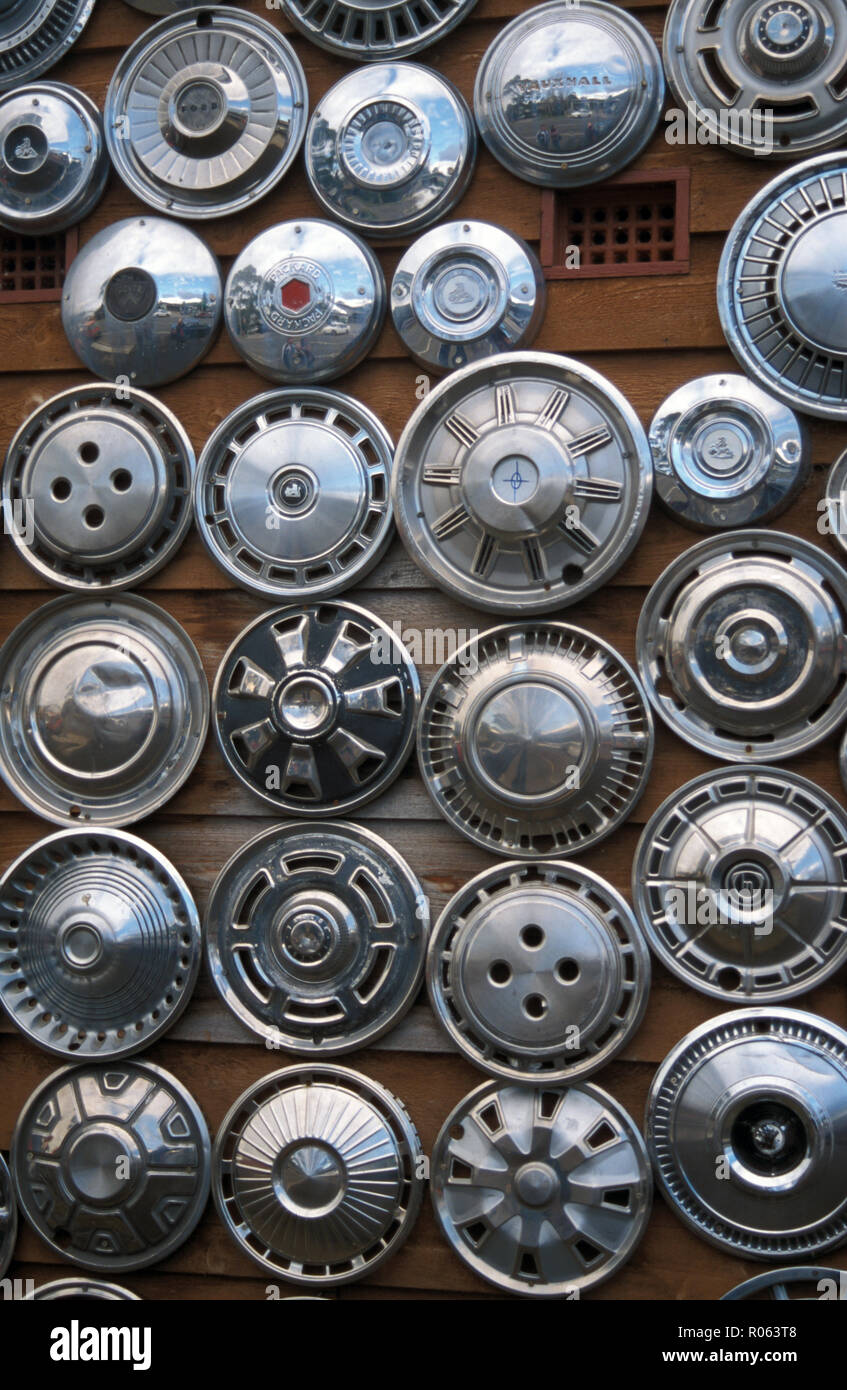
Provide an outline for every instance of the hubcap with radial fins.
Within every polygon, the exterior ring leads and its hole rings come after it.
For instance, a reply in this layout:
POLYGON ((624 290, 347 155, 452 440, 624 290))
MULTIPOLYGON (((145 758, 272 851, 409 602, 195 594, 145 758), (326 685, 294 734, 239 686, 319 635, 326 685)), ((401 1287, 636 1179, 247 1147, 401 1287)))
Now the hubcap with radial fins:
POLYGON ((291 1067, 260 1080, 239 1098, 225 1119, 214 1144, 213 1193, 219 1214, 237 1243, 267 1271, 301 1285, 338 1285, 364 1277, 393 1255, 409 1234, 420 1209, 423 1183, 419 1170, 420 1140, 404 1107, 384 1087, 354 1071, 323 1065, 291 1067))
POLYGON ((674 792, 657 810, 642 833, 632 870, 633 899, 637 915, 655 952, 669 970, 704 994, 758 1003, 791 999, 828 979, 847 959, 847 864, 840 848, 847 844, 847 817, 836 801, 804 778, 773 768, 752 766, 707 773, 674 792))
POLYGON ((17 1234, 17 1207, 10 1172, 1 1154, 0 1156, 0 1279, 4 1276, 12 1260, 17 1234))
POLYGON ((294 1051, 338 1054, 371 1044, 395 1025, 412 1004, 421 980, 429 925, 428 903, 411 869, 389 844, 364 828, 323 822, 306 827, 294 822, 258 835, 237 852, 221 872, 213 888, 206 916, 206 946, 211 976, 224 1002, 247 1027, 271 1044, 294 1051))
POLYGON ((674 1212, 700 1236, 727 1252, 749 1259, 770 1260, 810 1256, 840 1246, 847 1238, 847 1194, 843 1158, 847 1137, 847 1032, 817 1015, 784 1008, 750 1008, 720 1015, 692 1030, 667 1056, 654 1078, 647 1104, 647 1140, 657 1180, 674 1212))
POLYGON ((2 476, 2 500, 14 515, 25 519, 27 502, 32 504, 32 534, 22 525, 11 528, 12 539, 20 555, 42 575, 67 589, 121 589, 150 577, 171 559, 187 534, 192 518, 192 483, 196 459, 189 438, 175 417, 150 395, 125 387, 90 385, 59 393, 36 410, 19 428, 8 449, 2 476))
POLYGON ((419 724, 418 749, 422 777, 440 813, 470 840, 493 852, 520 858, 558 857, 584 849, 610 834, 630 813, 646 785, 653 753, 653 724, 645 696, 633 672, 613 648, 581 629, 551 622, 493 628, 465 645, 439 670, 426 693, 419 724))
POLYGON ((429 393, 413 413, 398 443, 392 489, 397 527, 415 562, 441 587, 463 601, 493 612, 542 612, 572 604, 595 590, 619 569, 636 544, 646 523, 652 486, 652 462, 646 436, 630 404, 607 380, 570 358, 525 352, 500 354, 457 371, 429 393))
POLYGON ((24 235, 52 235, 82 220, 92 211, 104 191, 110 168, 99 110, 85 93, 61 83, 41 82, 13 90, 0 97, 0 225, 24 235))
POLYGON ((26 1297, 30 1301, 61 1301, 67 1299, 91 1301, 141 1301, 137 1295, 119 1285, 80 1278, 69 1278, 42 1285, 26 1297))
POLYGON ((847 1276, 843 1270, 825 1267, 797 1266, 765 1272, 738 1285, 721 1297, 721 1301, 774 1300, 780 1301, 795 1300, 847 1300, 847 1276))
POLYGON ((132 834, 115 831, 64 831, 40 841, 17 859, 0 879, 0 999, 11 1019, 25 1035, 48 1051, 68 1059, 122 1057, 151 1044, 171 1027, 188 1003, 198 973, 201 947, 199 915, 186 883, 162 854, 132 834))
POLYGON ((95 0, 6 0, 0 10, 0 90, 15 87, 38 76, 57 63, 80 37, 93 12, 95 0))
POLYGON ((198 529, 212 556, 226 572, 251 591, 271 597, 292 599, 334 594, 364 577, 384 554, 392 535, 390 482, 394 443, 376 416, 361 403, 330 389, 305 386, 274 391, 251 399, 228 416, 209 439, 201 455, 196 477, 195 508, 198 529))
POLYGON ((604 1091, 590 1083, 565 1087, 536 1088, 488 1081, 462 1100, 445 1122, 433 1149, 431 1191, 437 1219, 450 1246, 476 1273, 502 1290, 526 1295, 560 1297, 579 1293, 606 1280, 628 1259, 644 1234, 651 1210, 652 1188, 649 1163, 642 1137, 626 1111, 604 1091))
POLYGON ((638 666, 650 701, 674 733, 712 756, 742 763, 753 759, 782 760, 812 747, 839 726, 847 710, 847 686, 843 678, 847 654, 847 578, 842 567, 821 549, 794 536, 770 530, 750 530, 703 540, 672 562, 651 588, 643 605, 637 631, 638 666))
POLYGON ((18 1120, 12 1142, 12 1167, 22 1210, 37 1233, 60 1257, 84 1268, 116 1272, 143 1269, 168 1257, 189 1238, 201 1217, 208 1198, 210 1177, 210 1141, 205 1121, 193 1098, 173 1075, 147 1061, 66 1067, 44 1080, 28 1100, 18 1120))
POLYGON ((348 811, 368 802, 385 790, 401 771, 413 742, 421 689, 413 662, 397 636, 371 612, 351 604, 326 602, 302 608, 279 609, 254 621, 235 641, 220 666, 214 687, 215 731, 226 762, 246 786, 272 804, 303 816, 348 811))
POLYGON ((209 724, 209 693, 200 658, 186 633, 163 609, 133 594, 104 600, 69 595, 42 606, 16 628, 0 649, 0 774, 20 800, 35 813, 62 824, 116 825, 129 823, 151 813, 171 797, 185 781, 198 759, 209 724))
POLYGON ((438 0, 437 4, 423 4, 410 0, 333 0, 328 5, 312 0, 281 0, 284 13, 296 27, 317 45, 345 58, 363 61, 409 57, 441 39, 469 14, 477 0, 438 0))

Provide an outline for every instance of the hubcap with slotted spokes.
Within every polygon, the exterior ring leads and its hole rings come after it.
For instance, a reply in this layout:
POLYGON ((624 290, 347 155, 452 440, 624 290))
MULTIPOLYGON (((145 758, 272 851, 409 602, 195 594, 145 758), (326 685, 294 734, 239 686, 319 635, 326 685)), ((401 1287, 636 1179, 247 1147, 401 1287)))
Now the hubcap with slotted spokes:
POLYGON ((56 64, 80 37, 93 11, 95 0, 16 0, 7 1, 0 11, 0 89, 12 88, 32 79, 56 64))
POLYGON ((319 46, 347 58, 362 61, 408 57, 436 42, 463 20, 476 4, 475 0, 389 0, 298 0, 281 0, 285 14, 298 29, 319 46))

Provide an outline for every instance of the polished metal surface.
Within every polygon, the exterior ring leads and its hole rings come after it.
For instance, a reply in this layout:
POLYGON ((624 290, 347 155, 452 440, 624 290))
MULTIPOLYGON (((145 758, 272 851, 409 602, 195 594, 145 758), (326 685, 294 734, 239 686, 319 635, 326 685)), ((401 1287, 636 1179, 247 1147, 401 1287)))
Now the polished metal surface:
POLYGON ((281 0, 282 9, 292 24, 317 45, 345 58, 360 61, 406 58, 440 40, 467 16, 475 6, 476 0, 398 0, 333 0, 332 4, 318 3, 314 0, 281 0))
POLYGON ((671 563, 651 588, 643 605, 637 631, 638 668, 652 705, 671 729, 688 742, 714 757, 736 762, 781 760, 807 750, 831 733, 844 719, 847 703, 844 669, 847 662, 847 578, 841 565, 816 546, 797 537, 772 530, 751 530, 702 540, 671 563))
POLYGON ((847 1238, 847 1187, 843 1159, 847 1135, 847 1032, 819 1016, 785 1008, 753 1008, 718 1015, 693 1030, 668 1054, 653 1080, 647 1105, 646 1136, 656 1178, 672 1211, 699 1235, 722 1250, 749 1259, 778 1261, 815 1255, 841 1245, 847 1238))
POLYGON ((390 484, 394 444, 379 420, 361 403, 330 389, 305 386, 274 391, 249 400, 226 418, 204 446, 196 476, 195 507, 198 529, 212 556, 232 578, 251 591, 269 597, 295 599, 335 594, 364 577, 382 557, 393 535, 390 484))
POLYGON ((847 28, 847 15, 842 5, 829 0, 686 0, 673 0, 667 15, 663 46, 666 74, 679 106, 696 113, 704 142, 725 144, 739 154, 793 158, 844 143, 847 127, 842 85, 847 28))
POLYGON ((336 377, 351 370, 370 352, 381 330, 386 311, 386 290, 382 269, 372 251, 353 233, 318 218, 279 224, 258 234, 235 259, 227 280, 225 295, 225 322, 232 343, 243 358, 259 375, 281 383, 310 385, 336 377))
POLYGON ((311 118, 305 144, 306 173, 314 196, 330 215, 370 238, 408 236, 446 215, 464 194, 472 176, 476 152, 476 137, 472 114, 458 90, 442 76, 416 64, 393 62, 376 64, 347 74, 324 95, 311 118))
POLYGON ((59 62, 80 37, 93 12, 95 0, 4 0, 0 7, 0 90, 13 88, 38 76, 59 62))
POLYGON ((456 893, 442 912, 431 937, 427 955, 427 983, 433 1010, 453 1042, 471 1061, 489 1074, 533 1083, 580 1080, 595 1073, 624 1047, 644 1017, 650 982, 650 957, 629 905, 608 883, 591 871, 560 861, 537 867, 512 862, 483 871, 456 893))
POLYGON ((491 223, 455 221, 438 226, 419 237, 403 255, 394 274, 391 290, 391 308, 395 328, 413 358, 423 366, 446 372, 498 353, 530 346, 541 328, 546 304, 546 288, 542 269, 534 252, 520 238, 491 223))
POLYGON ((139 1296, 116 1284, 79 1278, 70 1278, 41 1285, 31 1294, 27 1295, 27 1301, 61 1301, 66 1299, 92 1301, 140 1301, 139 1296))
POLYGON ((238 1245, 266 1271, 302 1286, 331 1286, 349 1283, 371 1273, 395 1253, 409 1235, 420 1209, 423 1186, 420 1140, 406 1110, 382 1085, 354 1071, 333 1066, 300 1064, 262 1078, 237 1100, 219 1130, 213 1154, 213 1193, 218 1213, 238 1245))
POLYGON ((201 950, 200 919, 188 886, 167 859, 152 846, 124 831, 63 831, 43 839, 20 855, 0 878, 0 1003, 21 1033, 46 1050, 67 1060, 123 1058, 152 1044, 170 1028, 187 1005, 198 975, 201 950))
POLYGON ((490 1081, 477 1088, 456 1106, 443 1125, 432 1154, 431 1190, 436 1218, 452 1249, 475 1273, 505 1292, 541 1297, 575 1297, 611 1277, 631 1255, 645 1232, 653 1200, 650 1167, 642 1137, 627 1112, 609 1094, 592 1084, 540 1088, 490 1081))
POLYGON ((836 1268, 805 1266, 796 1266, 767 1271, 740 1284, 722 1296, 720 1301, 773 1300, 780 1301, 795 1300, 847 1300, 847 1276, 844 1271, 836 1268))
POLYGON ((660 55, 645 27, 630 13, 602 0, 557 0, 528 9, 501 29, 487 49, 477 71, 473 105, 482 137, 494 157, 519 178, 547 187, 576 187, 609 178, 639 155, 655 130, 662 110, 665 87, 660 55))
POLYGON ((336 1055, 370 1045, 394 1027, 414 1001, 422 978, 429 925, 429 906, 422 887, 406 862, 387 842, 363 827, 322 822, 307 826, 293 821, 260 834, 237 851, 222 869, 212 889, 206 914, 206 947, 209 972, 226 1006, 271 1049, 336 1055))
POLYGON ((0 486, 4 515, 19 516, 21 524, 7 529, 21 557, 50 582, 72 590, 115 590, 139 583, 161 569, 175 554, 188 533, 193 513, 192 488, 195 460, 190 440, 175 416, 151 396, 125 386, 103 385, 78 386, 53 397, 35 410, 19 428, 7 450, 0 486), (31 509, 31 528, 25 525, 28 505, 31 509))
POLYGON ((221 319, 222 285, 217 261, 204 242, 190 230, 156 217, 124 219, 94 234, 71 263, 66 276, 62 298, 62 323, 71 348, 90 371, 106 380, 140 387, 164 385, 186 374, 205 356, 215 339, 221 319))
POLYGON ((763 386, 792 407, 815 416, 847 421, 847 271, 843 250, 847 236, 847 157, 835 152, 796 165, 769 183, 748 203, 729 232, 720 262, 717 284, 718 307, 725 338, 742 367, 763 386))
POLYGON ((10 1172, 0 1153, 0 1279, 4 1276, 11 1262, 15 1247, 17 1232, 17 1207, 10 1172))
POLYGON ((86 94, 62 83, 41 82, 19 87, 0 96, 0 226, 24 235, 52 235, 84 219, 93 209, 104 192, 110 165, 104 142, 102 122, 98 109, 86 94))
POLYGON ((627 818, 647 784, 655 737, 647 700, 634 673, 613 648, 582 629, 551 622, 536 622, 493 628, 458 649, 434 677, 426 693, 419 722, 418 753, 422 778, 440 813, 464 836, 491 852, 517 858, 560 858, 587 848, 609 835, 627 818))
MULTIPOLYGON (((149 15, 161 17, 197 7, 197 0, 124 0, 133 8, 149 15)), ((221 5, 214 0, 205 0, 202 6, 203 9, 210 9, 221 8, 221 5)))
POLYGON ((652 487, 652 463, 646 435, 631 405, 604 377, 570 358, 538 353, 504 353, 454 372, 425 396, 408 421, 398 444, 392 490, 397 527, 413 559, 437 585, 466 603, 492 612, 536 614, 573 604, 602 585, 622 565, 635 546, 646 523, 652 487))
POLYGON ((222 5, 192 9, 165 19, 145 31, 118 61, 104 105, 106 138, 116 171, 133 194, 158 211, 180 218, 207 219, 239 212, 275 187, 296 158, 306 130, 308 99, 305 75, 295 51, 275 26, 255 13, 222 5))
POLYGON ((842 551, 847 551, 847 449, 835 461, 828 472, 824 498, 818 509, 825 517, 826 531, 835 541, 842 551))
POLYGON ((841 849, 847 842, 847 814, 832 797, 803 777, 775 768, 753 765, 707 773, 689 782, 665 800, 645 826, 635 856, 632 873, 633 905, 653 950, 668 970, 702 993, 731 1002, 767 1003, 789 1000, 829 979, 847 960, 847 869, 841 849))
POLYGON ((653 418, 649 433, 657 496, 672 516, 697 530, 716 530, 764 523, 786 510, 804 485, 811 469, 811 450, 807 432, 793 411, 740 374, 715 374, 687 382, 665 400, 653 418))
POLYGON ((235 640, 220 665, 214 686, 215 732, 226 763, 244 785, 275 807, 304 817, 353 811, 382 793, 401 772, 413 743, 421 690, 415 666, 397 635, 372 613, 351 603, 321 602, 306 607, 278 609, 255 620, 235 640))
POLYGON ((45 604, 21 622, 0 649, 0 774, 25 807, 49 820, 76 827, 127 825, 158 809, 182 786, 198 759, 209 723, 209 694, 200 658, 186 633, 163 609, 133 594, 104 599, 66 596, 45 604))
POLYGON ((186 1242, 200 1220, 208 1198, 210 1178, 210 1140, 203 1114, 189 1093, 173 1075, 150 1062, 135 1061, 63 1068, 39 1084, 22 1110, 12 1138, 11 1161, 21 1209, 38 1235, 59 1258, 86 1269, 115 1273, 145 1268, 165 1259, 186 1242))

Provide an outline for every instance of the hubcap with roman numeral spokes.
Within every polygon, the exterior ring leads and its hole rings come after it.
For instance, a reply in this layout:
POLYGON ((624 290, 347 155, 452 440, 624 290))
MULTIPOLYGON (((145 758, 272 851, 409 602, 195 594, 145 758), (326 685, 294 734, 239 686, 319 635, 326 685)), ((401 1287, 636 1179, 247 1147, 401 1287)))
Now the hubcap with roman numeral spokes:
POLYGON ((398 527, 413 558, 440 587, 475 606, 495 612, 542 612, 574 603, 602 585, 625 561, 645 526, 652 486, 652 466, 647 438, 630 404, 606 379, 570 358, 526 352, 499 355, 455 373, 429 394, 413 414, 398 445, 392 490, 398 527))

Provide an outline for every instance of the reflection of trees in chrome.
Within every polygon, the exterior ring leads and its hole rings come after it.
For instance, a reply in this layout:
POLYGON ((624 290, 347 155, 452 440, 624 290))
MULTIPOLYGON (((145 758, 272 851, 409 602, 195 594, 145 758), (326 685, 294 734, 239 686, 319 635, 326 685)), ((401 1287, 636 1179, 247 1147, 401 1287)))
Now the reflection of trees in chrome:
POLYGON ((566 86, 563 78, 561 84, 547 86, 535 85, 527 78, 512 78, 504 85, 501 102, 505 116, 510 122, 529 119, 577 117, 587 117, 604 114, 620 94, 612 87, 609 79, 600 77, 601 85, 582 85, 566 86))

